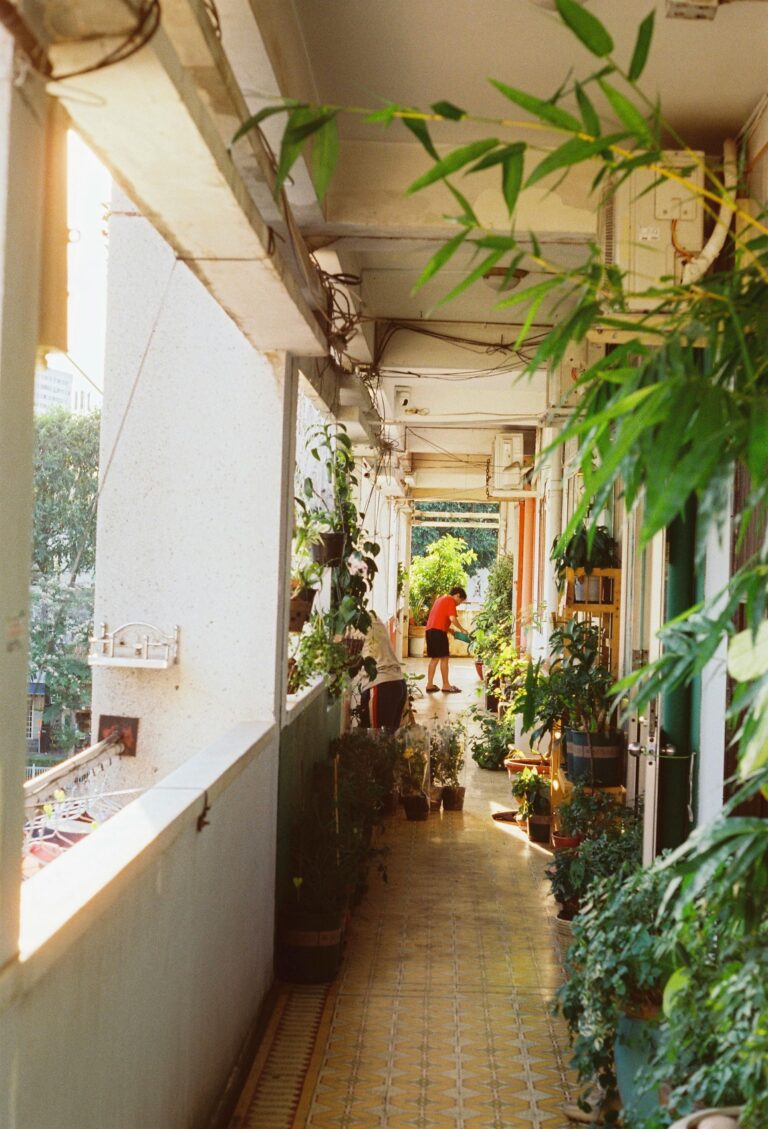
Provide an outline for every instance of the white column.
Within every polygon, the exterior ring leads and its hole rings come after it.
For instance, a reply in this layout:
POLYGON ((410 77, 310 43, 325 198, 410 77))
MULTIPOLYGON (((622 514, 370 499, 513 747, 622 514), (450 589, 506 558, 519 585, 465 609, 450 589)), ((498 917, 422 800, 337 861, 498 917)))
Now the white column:
MULTIPOLYGON (((704 667, 701 677, 700 732, 700 749, 694 751, 698 753, 697 808, 697 822, 702 823, 715 818, 722 808, 723 799, 725 743, 725 714, 727 706, 727 641, 723 639, 713 657, 704 667)), ((729 520, 720 532, 713 526, 710 527, 706 548, 704 597, 709 600, 725 589, 730 576, 730 556, 731 528, 729 520)))
POLYGON ((33 435, 33 389, 38 320, 40 243, 45 130, 45 97, 39 80, 30 72, 16 87, 12 41, 0 31, 0 371, 0 907, 0 968, 13 958, 18 947, 19 895, 21 876, 22 786, 24 776, 29 594, 31 548, 33 435))
POLYGON ((94 719, 103 714, 139 717, 139 756, 123 768, 133 784, 152 783, 239 722, 275 717, 279 636, 284 626, 287 553, 286 515, 293 471, 285 468, 283 449, 292 414, 291 401, 285 397, 285 354, 257 352, 189 269, 127 201, 116 206, 110 233, 110 277, 101 461, 102 486, 97 536, 96 621, 113 629, 126 622, 145 621, 167 631, 180 626, 179 663, 166 670, 97 668, 94 673, 94 719))

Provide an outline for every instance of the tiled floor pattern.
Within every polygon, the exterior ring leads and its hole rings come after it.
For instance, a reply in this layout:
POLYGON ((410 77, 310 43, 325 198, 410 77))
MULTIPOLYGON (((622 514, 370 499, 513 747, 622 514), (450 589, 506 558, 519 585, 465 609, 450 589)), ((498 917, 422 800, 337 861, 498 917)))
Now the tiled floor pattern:
MULTIPOLYGON (((552 905, 542 873, 549 853, 529 842, 517 827, 493 821, 491 812, 511 806, 507 774, 483 772, 469 761, 466 771, 467 796, 464 813, 431 814, 427 822, 408 822, 401 812, 390 820, 383 840, 390 850, 386 885, 374 874, 368 896, 353 915, 344 966, 325 1011, 326 1032, 319 1035, 314 1069, 310 1069, 292 1129, 562 1129, 568 1124, 559 1108, 571 1096, 574 1082, 566 1067, 566 1037, 562 1022, 551 1014, 550 1001, 561 976, 552 905)), ((473 702, 474 674, 471 664, 451 663, 452 680, 466 689, 462 695, 426 697, 418 706, 421 721, 461 710, 473 702)), ((253 1120, 244 1123, 253 1129, 272 1129, 273 1122, 253 1120)))

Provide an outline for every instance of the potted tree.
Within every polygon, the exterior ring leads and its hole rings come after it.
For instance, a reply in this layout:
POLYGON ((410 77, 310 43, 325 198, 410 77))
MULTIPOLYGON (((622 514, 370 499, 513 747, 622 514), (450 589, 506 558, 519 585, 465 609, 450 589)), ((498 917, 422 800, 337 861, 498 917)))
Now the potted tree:
MULTIPOLYGON (((559 591, 563 592, 569 569, 573 573, 581 573, 581 577, 587 577, 597 569, 612 568, 619 568, 618 544, 605 525, 598 525, 591 528, 586 519, 576 529, 559 552, 558 549, 559 539, 554 542, 552 548, 552 558, 555 563, 556 582, 559 591)), ((580 578, 576 582, 582 586, 582 591, 576 596, 583 601, 588 593, 583 590, 584 580, 580 578)))
POLYGON ((514 716, 511 712, 499 719, 480 707, 473 707, 470 713, 474 723, 469 741, 469 748, 472 758, 480 768, 491 770, 501 770, 515 739, 514 716))
POLYGON ((435 782, 442 787, 442 803, 445 811, 463 810, 465 792, 465 788, 460 782, 460 776, 464 766, 465 727, 461 721, 451 720, 434 727, 431 733, 430 760, 435 782))

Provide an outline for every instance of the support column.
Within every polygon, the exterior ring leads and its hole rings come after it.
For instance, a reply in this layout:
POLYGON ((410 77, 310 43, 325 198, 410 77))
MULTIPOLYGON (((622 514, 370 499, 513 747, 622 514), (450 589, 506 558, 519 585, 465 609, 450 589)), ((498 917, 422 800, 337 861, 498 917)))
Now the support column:
MULTIPOLYGON (((723 638, 711 660, 706 665, 701 674, 700 733, 696 797, 697 801, 696 824, 704 823, 716 817, 722 808, 725 771, 725 716, 727 705, 727 640, 723 638)), ((719 532, 713 524, 710 528, 706 545, 704 595, 705 599, 711 599, 726 588, 730 575, 731 562, 730 557, 731 524, 729 520, 719 532)), ((728 596, 722 596, 723 604, 728 596)))
POLYGON ((33 390, 38 321, 46 106, 41 82, 31 72, 16 86, 12 41, 0 31, 0 303, 0 590, 0 907, 0 969, 15 956, 18 946, 22 824, 23 820, 22 785, 24 777, 29 595, 31 548, 33 442, 33 390))

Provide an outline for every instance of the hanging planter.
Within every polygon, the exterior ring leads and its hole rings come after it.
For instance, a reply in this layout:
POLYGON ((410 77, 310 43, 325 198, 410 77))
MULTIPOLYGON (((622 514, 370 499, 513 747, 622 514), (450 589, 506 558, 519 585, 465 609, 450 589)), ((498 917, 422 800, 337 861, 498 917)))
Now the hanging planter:
POLYGON ((327 532, 320 534, 320 540, 310 546, 310 554, 313 560, 324 567, 337 567, 341 562, 343 557, 346 538, 344 532, 327 532))
POLYGON ((300 632, 310 616, 316 593, 316 589, 297 586, 293 588, 290 600, 289 623, 289 632, 300 632))

